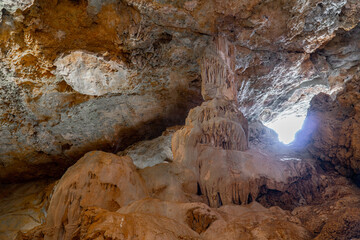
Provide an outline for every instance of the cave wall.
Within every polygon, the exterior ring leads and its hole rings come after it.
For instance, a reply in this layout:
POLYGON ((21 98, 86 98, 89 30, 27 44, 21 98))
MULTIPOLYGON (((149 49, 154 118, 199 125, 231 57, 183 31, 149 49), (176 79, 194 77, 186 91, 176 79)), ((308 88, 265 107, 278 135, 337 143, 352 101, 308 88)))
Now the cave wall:
POLYGON ((151 138, 159 135, 168 126, 183 123, 189 109, 200 104, 201 61, 215 36, 222 36, 232 43, 234 56, 233 68, 240 108, 248 119, 273 120, 278 114, 296 112, 303 114, 312 96, 321 91, 332 93, 342 86, 343 77, 329 77, 330 72, 339 68, 329 56, 333 54, 331 50, 319 52, 316 51, 339 33, 350 31, 359 21, 359 1, 253 1, 137 1, 35 0, 31 1, 5 1, 1 4, 0 49, 1 59, 0 88, 1 134, 0 155, 1 181, 18 181, 48 176, 58 176, 87 151, 98 149, 114 152, 125 148, 138 140, 151 138), (45 167, 50 171, 42 171, 45 167))
POLYGON ((316 158, 322 161, 330 163, 340 173, 345 176, 353 178, 359 184, 359 149, 358 128, 359 122, 358 118, 359 86, 360 60, 359 25, 348 32, 341 32, 325 46, 314 53, 314 59, 321 57, 325 58, 329 65, 329 81, 334 82, 341 80, 346 86, 336 94, 330 95, 323 93, 318 94, 312 99, 303 128, 299 133, 297 133, 295 144, 301 146, 307 146, 308 151, 316 158))
POLYGON ((360 3, 356 0, 266 1, 168 0, 56 0, 6 1, 0 3, 0 190, 0 237, 6 239, 126 239, 136 236, 143 239, 349 239, 360 237, 360 191, 348 178, 357 180, 359 175, 358 123, 359 81, 359 41, 360 3), (279 116, 294 113, 304 115, 312 98, 304 130, 298 134, 295 145, 287 147, 278 142, 276 135, 259 121, 269 122, 279 116))

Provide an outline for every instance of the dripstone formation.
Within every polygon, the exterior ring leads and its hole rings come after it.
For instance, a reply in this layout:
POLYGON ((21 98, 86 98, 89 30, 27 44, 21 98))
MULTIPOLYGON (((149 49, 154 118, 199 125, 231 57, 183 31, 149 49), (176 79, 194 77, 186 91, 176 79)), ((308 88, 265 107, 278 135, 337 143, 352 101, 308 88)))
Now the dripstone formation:
POLYGON ((49 0, 13 1, 3 0, 0 6, 0 240, 51 240, 200 239, 248 239, 299 240, 360 239, 360 135, 359 131, 360 75, 360 2, 356 0, 263 1, 193 0, 176 1, 138 0, 49 0), (296 112, 298 116, 307 116, 302 129, 290 145, 280 144, 276 133, 262 124, 296 112))

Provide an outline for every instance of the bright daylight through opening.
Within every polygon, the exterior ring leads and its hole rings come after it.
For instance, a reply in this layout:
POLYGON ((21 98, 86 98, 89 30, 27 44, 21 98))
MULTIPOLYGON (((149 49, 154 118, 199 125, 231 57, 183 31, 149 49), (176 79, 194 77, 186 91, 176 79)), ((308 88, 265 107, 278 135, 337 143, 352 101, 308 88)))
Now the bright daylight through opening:
POLYGON ((279 140, 285 144, 288 144, 294 141, 296 132, 300 130, 301 129, 306 116, 298 116, 295 114, 292 115, 282 116, 268 123, 263 124, 272 129, 278 134, 279 140))

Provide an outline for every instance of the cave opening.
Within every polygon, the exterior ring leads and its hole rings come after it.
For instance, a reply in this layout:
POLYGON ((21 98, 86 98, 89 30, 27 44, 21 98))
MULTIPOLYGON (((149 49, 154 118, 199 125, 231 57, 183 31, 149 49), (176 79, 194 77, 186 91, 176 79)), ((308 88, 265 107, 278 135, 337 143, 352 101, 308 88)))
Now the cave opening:
POLYGON ((295 136, 298 131, 302 129, 303 123, 306 117, 305 115, 301 115, 294 113, 292 114, 282 114, 273 120, 263 124, 267 127, 274 130, 278 135, 279 141, 285 144, 289 144, 293 142, 295 140, 295 136))

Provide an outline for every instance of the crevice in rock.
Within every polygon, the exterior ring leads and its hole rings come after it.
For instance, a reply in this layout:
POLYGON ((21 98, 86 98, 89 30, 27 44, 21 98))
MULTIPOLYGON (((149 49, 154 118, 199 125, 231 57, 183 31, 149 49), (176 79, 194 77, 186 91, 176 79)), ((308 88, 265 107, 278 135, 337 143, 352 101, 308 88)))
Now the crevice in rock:
POLYGON ((217 199, 218 205, 217 203, 218 207, 220 207, 224 204, 222 202, 220 193, 218 191, 217 195, 217 199))
POLYGON ((247 201, 247 204, 250 204, 253 200, 251 193, 249 193, 247 201))
POLYGON ((203 195, 201 189, 199 182, 197 182, 197 193, 195 193, 199 196, 203 195))
POLYGON ((187 217, 186 221, 190 228, 194 230, 196 232, 200 234, 204 232, 210 227, 212 223, 218 219, 217 216, 213 215, 210 211, 206 211, 205 209, 197 208, 192 208, 194 209, 189 209, 187 212, 187 217))

